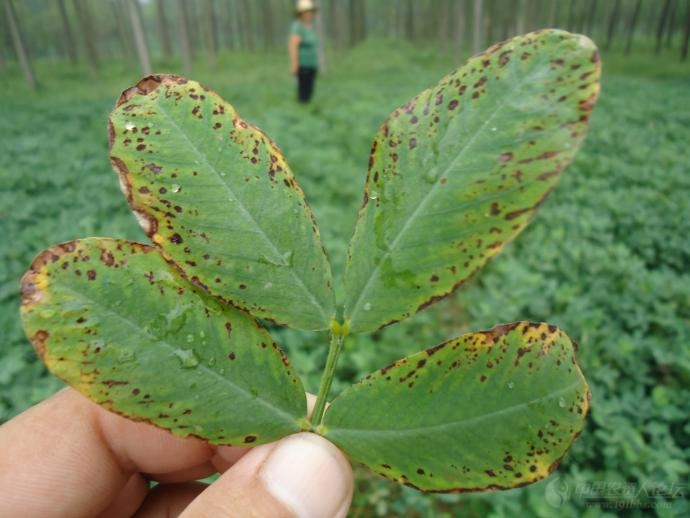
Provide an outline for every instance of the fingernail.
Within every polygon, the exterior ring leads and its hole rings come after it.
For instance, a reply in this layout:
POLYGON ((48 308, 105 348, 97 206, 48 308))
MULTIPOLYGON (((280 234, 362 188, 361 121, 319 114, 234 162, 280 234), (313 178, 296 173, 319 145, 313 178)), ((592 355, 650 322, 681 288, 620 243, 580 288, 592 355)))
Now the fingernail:
POLYGON ((344 517, 349 506, 352 492, 352 478, 350 465, 334 445, 317 435, 310 433, 301 433, 283 439, 269 455, 261 469, 260 476, 269 492, 300 518, 327 518, 344 517))

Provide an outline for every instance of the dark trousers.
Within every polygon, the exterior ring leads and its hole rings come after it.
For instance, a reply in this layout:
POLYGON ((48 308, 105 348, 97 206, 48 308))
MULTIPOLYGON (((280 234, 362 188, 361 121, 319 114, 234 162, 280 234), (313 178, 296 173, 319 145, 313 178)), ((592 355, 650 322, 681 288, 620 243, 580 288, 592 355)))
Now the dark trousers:
POLYGON ((308 103, 312 97, 314 89, 314 85, 317 72, 317 68, 305 67, 299 66, 297 75, 298 83, 298 101, 301 103, 308 103))

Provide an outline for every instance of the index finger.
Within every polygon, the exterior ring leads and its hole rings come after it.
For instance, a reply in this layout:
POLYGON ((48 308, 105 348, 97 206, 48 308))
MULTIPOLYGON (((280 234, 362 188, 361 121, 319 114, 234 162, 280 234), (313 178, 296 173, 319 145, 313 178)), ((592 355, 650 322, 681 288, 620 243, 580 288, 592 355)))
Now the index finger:
MULTIPOLYGON (((0 486, 2 493, 0 500, 0 516, 92 516, 101 514, 126 486, 134 511, 147 495, 148 483, 144 477, 132 478, 135 473, 147 473, 156 478, 200 478, 216 471, 213 460, 219 450, 198 439, 183 439, 175 437, 168 432, 143 423, 137 423, 103 410, 71 389, 65 389, 0 427, 0 486)), ((229 448, 221 448, 236 458, 242 453, 229 448)))

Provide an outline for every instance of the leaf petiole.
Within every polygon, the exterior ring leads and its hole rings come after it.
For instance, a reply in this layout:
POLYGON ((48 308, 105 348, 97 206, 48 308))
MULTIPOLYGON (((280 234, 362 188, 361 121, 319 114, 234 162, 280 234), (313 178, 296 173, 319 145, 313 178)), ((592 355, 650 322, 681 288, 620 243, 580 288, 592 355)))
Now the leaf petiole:
POLYGON ((338 324, 337 326, 332 326, 329 351, 323 375, 320 384, 314 409, 312 413, 311 421, 314 428, 318 426, 322 423, 328 397, 332 383, 338 358, 341 351, 346 334, 338 324))

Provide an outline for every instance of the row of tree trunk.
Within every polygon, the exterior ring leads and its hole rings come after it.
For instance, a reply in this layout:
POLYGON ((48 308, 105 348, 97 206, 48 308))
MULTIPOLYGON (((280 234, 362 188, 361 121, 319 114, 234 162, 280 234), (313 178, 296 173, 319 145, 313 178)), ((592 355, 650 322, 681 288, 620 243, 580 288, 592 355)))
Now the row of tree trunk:
MULTIPOLYGON (((63 58, 74 64, 84 62, 91 77, 98 77, 103 59, 124 56, 130 62, 138 62, 143 73, 150 73, 152 67, 151 52, 165 60, 179 59, 185 74, 191 74, 194 61, 201 56, 214 68, 220 49, 248 51, 284 47, 293 12, 291 0, 156 0, 143 3, 138 0, 57 0, 39 3, 3 0, 1 27, 5 36, 0 41, 0 68, 12 50, 31 89, 38 86, 31 64, 30 54, 63 58), (46 25, 46 18, 55 21, 46 25)), ((681 59, 687 60, 690 35, 690 0, 320 0, 317 22, 320 40, 335 50, 353 47, 370 36, 407 40, 415 44, 434 42, 446 53, 471 49, 476 53, 492 42, 542 27, 559 27, 593 36, 605 50, 617 45, 627 53, 633 52, 633 42, 646 38, 654 43, 654 52, 659 53, 678 42, 681 59)))

